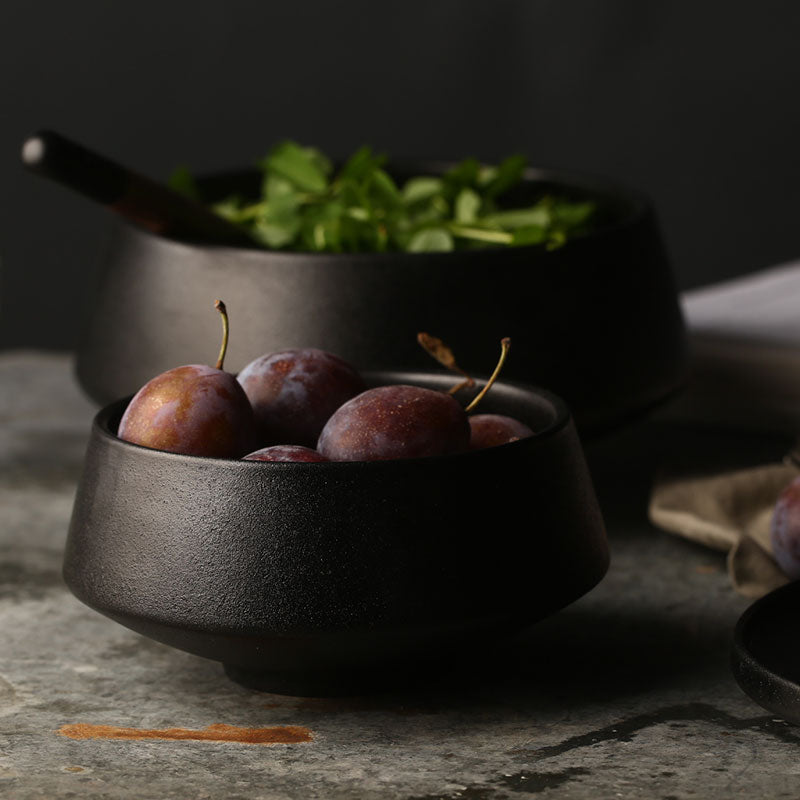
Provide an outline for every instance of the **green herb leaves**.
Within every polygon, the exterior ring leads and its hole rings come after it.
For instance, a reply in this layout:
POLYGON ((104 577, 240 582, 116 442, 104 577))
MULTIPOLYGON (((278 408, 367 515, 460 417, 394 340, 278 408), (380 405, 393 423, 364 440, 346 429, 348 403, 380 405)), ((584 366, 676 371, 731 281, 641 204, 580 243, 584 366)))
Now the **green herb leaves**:
MULTIPOLYGON (((496 166, 484 166, 474 159, 466 159, 440 176, 414 176, 399 186, 385 168, 385 158, 362 146, 336 172, 328 158, 317 150, 287 140, 275 146, 259 164, 263 174, 261 199, 230 197, 214 206, 215 211, 229 220, 247 227, 251 234, 267 248, 308 251, 351 252, 377 252, 390 251, 427 252, 509 245, 542 245, 551 249, 588 229, 595 206, 590 202, 573 202, 549 195, 540 197, 531 207, 503 208, 503 195, 522 181, 526 160, 521 156, 512 156, 496 166)), ((188 195, 197 192, 189 174, 182 168, 173 175, 172 186, 188 195)))
POLYGON ((314 149, 302 147, 291 141, 286 141, 276 146, 260 164, 267 177, 274 175, 281 177, 302 192, 324 193, 328 186, 328 174, 331 168, 330 162, 320 153, 314 149))

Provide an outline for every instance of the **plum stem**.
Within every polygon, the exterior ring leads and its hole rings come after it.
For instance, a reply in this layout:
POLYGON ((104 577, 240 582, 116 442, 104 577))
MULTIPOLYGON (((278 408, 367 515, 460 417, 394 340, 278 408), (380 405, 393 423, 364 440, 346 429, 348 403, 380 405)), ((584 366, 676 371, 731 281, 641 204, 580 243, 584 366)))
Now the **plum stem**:
POLYGON ((511 343, 510 338, 506 337, 501 340, 501 353, 497 364, 492 374, 485 385, 475 398, 465 407, 465 412, 469 413, 482 399, 493 385, 500 373, 507 357, 511 343))
POLYGON ((214 306, 219 312, 222 319, 222 326, 223 330, 222 341, 218 359, 215 366, 217 370, 222 370, 228 344, 229 332, 229 321, 225 304, 222 300, 218 299, 214 301, 214 306))
POLYGON ((469 376, 457 384, 451 387, 447 392, 448 395, 454 395, 463 389, 474 386, 475 380, 469 376))

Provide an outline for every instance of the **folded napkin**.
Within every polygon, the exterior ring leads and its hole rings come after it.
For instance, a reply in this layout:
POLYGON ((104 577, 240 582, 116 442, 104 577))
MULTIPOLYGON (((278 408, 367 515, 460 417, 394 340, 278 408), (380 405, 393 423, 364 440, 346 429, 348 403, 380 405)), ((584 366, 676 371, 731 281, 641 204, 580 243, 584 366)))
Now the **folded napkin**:
POLYGON ((658 527, 728 554, 728 571, 735 589, 742 594, 751 597, 759 597, 789 581, 773 559, 770 538, 770 524, 776 499, 780 493, 800 472, 796 466, 778 463, 711 476, 663 476, 658 479, 652 493, 648 510, 651 522, 658 527))
MULTIPOLYGON (((794 435, 800 434, 800 262, 795 262, 723 283, 683 293, 681 301, 688 328, 692 373, 685 394, 665 412, 667 418, 715 426, 794 435)), ((769 527, 777 495, 800 471, 791 463, 775 463, 753 468, 712 475, 665 472, 657 479, 650 498, 649 515, 653 525, 728 554, 728 570, 735 589, 746 596, 758 597, 788 581, 772 557, 769 527)))

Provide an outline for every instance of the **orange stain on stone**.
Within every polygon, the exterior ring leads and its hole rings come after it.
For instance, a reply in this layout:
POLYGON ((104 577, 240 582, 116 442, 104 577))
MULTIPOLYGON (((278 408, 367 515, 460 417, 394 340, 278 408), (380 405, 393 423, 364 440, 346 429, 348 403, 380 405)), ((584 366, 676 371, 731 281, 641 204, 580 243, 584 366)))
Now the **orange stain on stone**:
POLYGON ((60 735, 76 740, 99 739, 134 740, 182 740, 225 742, 265 745, 303 743, 313 741, 313 735, 310 729, 300 726, 275 726, 259 728, 250 728, 221 724, 213 724, 201 729, 170 728, 166 729, 144 729, 80 723, 63 725, 58 731, 60 735))

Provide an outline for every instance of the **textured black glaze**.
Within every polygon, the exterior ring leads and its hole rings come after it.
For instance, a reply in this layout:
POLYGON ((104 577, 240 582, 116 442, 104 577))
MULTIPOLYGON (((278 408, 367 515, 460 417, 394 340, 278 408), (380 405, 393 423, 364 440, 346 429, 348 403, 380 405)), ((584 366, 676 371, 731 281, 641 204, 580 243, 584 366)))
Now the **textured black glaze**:
MULTIPOLYGON (((378 369, 388 363, 403 369, 428 369, 432 362, 416 343, 416 333, 426 331, 445 340, 455 351, 463 368, 475 373, 488 372, 496 362, 499 339, 510 336, 514 346, 504 376, 553 389, 567 400, 582 433, 609 427, 657 403, 683 383, 685 369, 685 331, 672 276, 650 204, 638 194, 601 180, 533 169, 525 188, 529 195, 549 190, 595 200, 600 208, 599 229, 554 251, 526 247, 425 254, 357 254, 287 253, 197 245, 161 238, 124 225, 117 229, 77 362, 78 377, 90 396, 102 404, 132 393, 153 376, 178 364, 210 362, 218 350, 218 322, 209 310, 215 297, 224 298, 230 311, 232 333, 227 365, 235 372, 259 355, 290 347, 317 347, 335 353, 360 369, 378 369)), ((210 193, 218 196, 247 178, 211 181, 210 193)))
POLYGON ((732 666, 735 678, 741 687, 749 696, 763 707, 796 725, 800 725, 800 648, 797 643, 797 620, 800 613, 800 581, 776 589, 755 602, 742 616, 736 626, 732 654, 732 666))
MULTIPOLYGON (((517 416, 539 432, 537 436, 492 449, 445 457, 386 462, 270 463, 190 457, 146 449, 119 440, 113 435, 126 401, 114 403, 96 415, 65 552, 64 576, 71 590, 87 604, 139 632, 195 654, 225 662, 231 674, 246 683, 296 693, 336 690, 377 668, 386 669, 405 662, 429 663, 486 645, 498 636, 524 627, 575 600, 599 581, 609 565, 605 532, 577 435, 564 404, 554 396, 510 383, 497 383, 485 400, 485 410, 517 416)), ((444 389, 453 384, 449 376, 406 373, 372 373, 368 383, 403 382, 444 389)))

